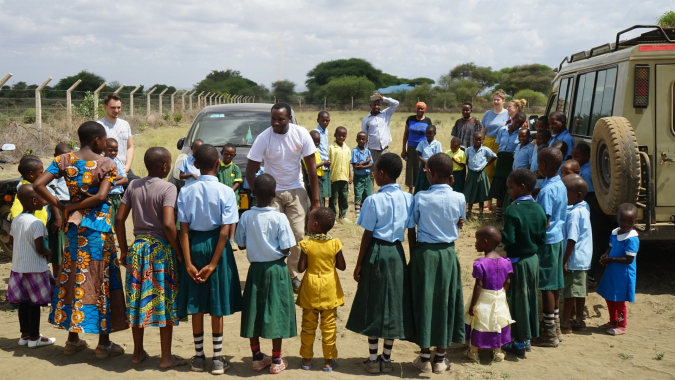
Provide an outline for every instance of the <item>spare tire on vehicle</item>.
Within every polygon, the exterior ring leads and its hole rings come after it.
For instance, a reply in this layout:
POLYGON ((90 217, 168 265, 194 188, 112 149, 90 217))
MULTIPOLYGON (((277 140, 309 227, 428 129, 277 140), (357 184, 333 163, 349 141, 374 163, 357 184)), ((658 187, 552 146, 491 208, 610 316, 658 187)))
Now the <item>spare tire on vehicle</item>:
POLYGON ((639 188, 641 181, 641 174, 637 140, 633 129, 629 121, 622 117, 606 117, 600 119, 595 125, 592 138, 591 153, 592 178, 598 203, 605 214, 616 215, 618 206, 624 203, 636 203, 638 199, 639 188))

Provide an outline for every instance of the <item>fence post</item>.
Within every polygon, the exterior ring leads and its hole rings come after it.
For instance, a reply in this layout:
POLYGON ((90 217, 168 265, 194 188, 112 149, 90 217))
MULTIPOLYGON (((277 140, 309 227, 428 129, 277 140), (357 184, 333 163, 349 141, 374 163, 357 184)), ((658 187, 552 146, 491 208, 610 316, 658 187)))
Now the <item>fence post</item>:
POLYGON ((141 87, 141 85, 138 85, 134 90, 130 92, 130 118, 133 118, 134 110, 134 95, 141 87))
POLYGON ((206 92, 204 91, 202 91, 199 95, 198 93, 197 104, 197 108, 201 110, 200 105, 202 95, 206 92))
POLYGON ((168 91, 168 88, 165 88, 159 95, 159 112, 160 116, 163 116, 162 107, 163 103, 163 99, 162 99, 164 94, 168 91))
POLYGON ((79 79, 70 87, 70 88, 66 90, 67 113, 67 122, 69 127, 72 127, 72 98, 71 94, 74 89, 83 81, 79 79))
POLYGON ((146 94, 147 98, 146 111, 146 116, 148 116, 149 118, 151 111, 151 95, 156 89, 156 87, 154 87, 146 94))
POLYGON ((185 101, 185 97, 188 92, 189 91, 183 91, 182 95, 181 96, 181 113, 184 113, 186 108, 185 109, 186 104, 185 101))
POLYGON ((171 96, 171 113, 174 114, 175 112, 174 98, 175 96, 180 90, 176 90, 171 96))
POLYGON ((209 104, 210 106, 213 105, 213 99, 216 94, 214 92, 209 98, 209 104))
POLYGON ((52 80, 52 77, 49 77, 45 82, 35 89, 36 113, 36 125, 38 128, 38 130, 41 130, 41 95, 40 91, 52 80))
POLYGON ((124 87, 126 87, 123 83, 118 89, 114 91, 114 94, 118 94, 124 87))
POLYGON ((252 101, 250 102, 255 103, 255 95, 252 97, 252 101))
POLYGON ((94 108, 93 112, 94 118, 96 121, 98 118, 98 105, 99 93, 106 87, 107 83, 105 81, 102 85, 95 90, 93 95, 94 99, 94 108))
POLYGON ((11 78, 13 74, 9 73, 3 77, 0 81, 0 87, 2 86, 11 78))
POLYGON ((353 95, 351 98, 351 109, 353 112, 354 108, 354 104, 353 95))

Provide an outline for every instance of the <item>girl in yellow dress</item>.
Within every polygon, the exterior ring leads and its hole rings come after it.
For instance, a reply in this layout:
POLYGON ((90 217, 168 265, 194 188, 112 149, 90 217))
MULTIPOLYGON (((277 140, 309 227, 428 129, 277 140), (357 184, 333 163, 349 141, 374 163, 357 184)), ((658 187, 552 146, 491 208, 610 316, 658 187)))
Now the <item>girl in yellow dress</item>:
POLYGON ((346 266, 342 251, 342 242, 326 234, 334 227, 335 215, 329 208, 321 207, 314 210, 310 213, 307 229, 310 235, 298 244, 302 250, 298 265, 298 272, 307 272, 304 276, 296 302, 303 310, 300 354, 302 358, 301 368, 307 370, 311 369, 316 329, 320 318, 320 327, 322 335, 322 344, 324 359, 323 371, 331 371, 337 366, 336 329, 337 307, 344 305, 344 296, 336 269, 345 270, 346 266))

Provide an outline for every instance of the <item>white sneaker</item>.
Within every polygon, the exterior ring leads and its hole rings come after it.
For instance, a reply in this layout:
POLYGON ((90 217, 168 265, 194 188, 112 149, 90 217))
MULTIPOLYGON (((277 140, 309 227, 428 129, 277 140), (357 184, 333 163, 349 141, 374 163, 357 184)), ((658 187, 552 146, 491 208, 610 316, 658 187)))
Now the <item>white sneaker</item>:
POLYGON ((50 338, 45 338, 41 335, 39 339, 34 341, 30 340, 28 342, 28 348, 35 348, 54 344, 56 340, 54 337, 50 338))
POLYGON ((30 339, 26 338, 20 337, 19 342, 18 340, 18 345, 20 346, 24 346, 28 344, 29 340, 30 339))

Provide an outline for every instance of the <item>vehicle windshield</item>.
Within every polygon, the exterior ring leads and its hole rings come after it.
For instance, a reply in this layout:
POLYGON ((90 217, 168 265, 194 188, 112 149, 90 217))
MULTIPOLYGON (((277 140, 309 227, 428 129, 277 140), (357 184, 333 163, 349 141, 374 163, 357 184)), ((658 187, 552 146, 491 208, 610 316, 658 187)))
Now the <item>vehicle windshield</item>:
POLYGON ((222 112, 206 113, 199 116, 195 124, 190 143, 197 139, 202 139, 204 143, 216 146, 223 146, 229 142, 238 146, 250 146, 258 135, 266 129, 270 127, 270 112, 227 111, 229 112, 222 112))

